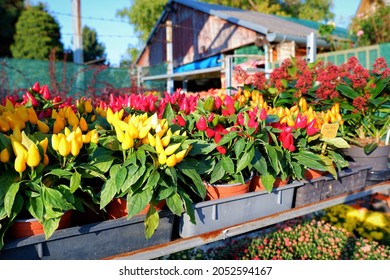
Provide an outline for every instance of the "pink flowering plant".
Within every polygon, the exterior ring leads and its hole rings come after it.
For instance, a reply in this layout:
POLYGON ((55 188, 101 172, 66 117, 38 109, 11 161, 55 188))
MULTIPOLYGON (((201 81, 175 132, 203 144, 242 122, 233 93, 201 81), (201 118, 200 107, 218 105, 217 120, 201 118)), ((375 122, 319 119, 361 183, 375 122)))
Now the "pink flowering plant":
POLYGON ((276 225, 251 236, 235 238, 218 246, 207 249, 196 248, 167 256, 165 259, 186 259, 231 260, 388 260, 390 256, 390 247, 378 243, 361 237, 357 237, 345 230, 334 226, 326 222, 314 219, 297 218, 276 225))

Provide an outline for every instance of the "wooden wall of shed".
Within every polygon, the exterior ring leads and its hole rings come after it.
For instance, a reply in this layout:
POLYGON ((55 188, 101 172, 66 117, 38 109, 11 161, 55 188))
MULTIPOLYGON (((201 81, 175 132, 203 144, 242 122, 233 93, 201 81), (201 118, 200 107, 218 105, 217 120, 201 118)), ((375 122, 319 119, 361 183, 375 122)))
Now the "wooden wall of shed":
MULTIPOLYGON (((230 51, 242 46, 254 43, 256 39, 256 32, 243 27, 238 26, 216 17, 189 8, 176 3, 174 13, 171 13, 167 16, 172 20, 173 30, 172 34, 173 40, 173 62, 175 67, 225 52, 230 51)), ((148 66, 160 64, 166 61, 166 56, 165 21, 163 22, 152 37, 147 49, 140 58, 138 66, 148 66)))

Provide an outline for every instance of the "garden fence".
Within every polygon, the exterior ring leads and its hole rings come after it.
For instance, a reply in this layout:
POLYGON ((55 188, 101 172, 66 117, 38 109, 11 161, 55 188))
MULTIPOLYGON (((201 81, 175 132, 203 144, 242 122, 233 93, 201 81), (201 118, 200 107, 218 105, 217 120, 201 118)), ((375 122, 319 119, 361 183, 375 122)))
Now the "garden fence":
POLYGON ((58 94, 62 96, 73 96, 88 95, 93 96, 102 93, 111 89, 131 88, 132 79, 136 78, 136 74, 132 75, 129 68, 114 68, 103 65, 79 65, 69 62, 57 62, 38 60, 24 59, 0 58, 0 100, 8 95, 19 94, 23 93, 26 89, 31 88, 36 81, 43 85, 47 84, 53 94, 58 94))

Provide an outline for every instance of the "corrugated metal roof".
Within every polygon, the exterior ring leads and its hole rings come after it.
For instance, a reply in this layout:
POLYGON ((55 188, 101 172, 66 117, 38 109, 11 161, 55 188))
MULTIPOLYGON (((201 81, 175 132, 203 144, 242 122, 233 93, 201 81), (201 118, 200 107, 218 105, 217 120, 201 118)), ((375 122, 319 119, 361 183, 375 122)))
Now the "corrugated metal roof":
POLYGON ((316 30, 300 24, 283 19, 277 16, 253 11, 247 11, 236 8, 212 4, 189 0, 172 0, 169 2, 175 2, 180 4, 220 18, 255 31, 263 34, 274 33, 301 37, 305 37, 311 33, 318 31, 316 30))

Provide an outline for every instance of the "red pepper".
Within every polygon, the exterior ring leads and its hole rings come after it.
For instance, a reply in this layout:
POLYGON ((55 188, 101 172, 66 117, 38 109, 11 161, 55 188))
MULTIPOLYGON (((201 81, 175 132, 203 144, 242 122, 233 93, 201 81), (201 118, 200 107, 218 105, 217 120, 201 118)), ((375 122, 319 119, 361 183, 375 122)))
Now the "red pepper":
POLYGON ((294 128, 296 129, 301 128, 305 128, 307 124, 307 116, 303 116, 299 113, 298 113, 295 123, 294 128))
POLYGON ((35 92, 39 92, 40 90, 40 86, 39 82, 37 82, 33 85, 32 90, 34 90, 35 92))
POLYGON ((212 122, 214 119, 214 113, 210 113, 210 114, 207 119, 209 121, 207 122, 212 122))
POLYGON ((51 95, 50 94, 49 89, 47 85, 43 85, 45 86, 42 86, 39 92, 42 96, 43 98, 47 100, 50 99, 51 95))
POLYGON ((226 154, 227 150, 222 146, 217 146, 216 148, 222 155, 226 154))
POLYGON ((31 104, 33 107, 37 107, 39 104, 39 103, 32 94, 28 91, 26 91, 25 96, 22 98, 25 99, 30 100, 31 104))
POLYGON ((265 109, 263 107, 260 113, 260 119, 262 120, 266 120, 267 116, 267 113, 265 109))
POLYGON ((220 143, 218 142, 222 139, 223 135, 221 133, 217 132, 216 132, 214 136, 214 139, 216 143, 220 143))
POLYGON ((222 105, 222 101, 220 97, 218 96, 216 97, 215 98, 214 105, 216 109, 220 109, 221 105, 222 105))
POLYGON ((227 110, 229 114, 230 115, 234 114, 236 111, 236 109, 234 105, 234 101, 232 97, 228 95, 225 98, 225 102, 224 106, 225 105, 227 110))
POLYGON ((291 133, 284 131, 282 131, 279 136, 279 140, 282 142, 282 146, 286 149, 287 149, 293 152, 295 149, 293 135, 291 133))
POLYGON ((186 122, 182 116, 178 115, 176 117, 176 121, 178 125, 182 127, 185 126, 186 122))
POLYGON ((256 119, 250 118, 248 122, 248 127, 252 128, 256 128, 258 125, 258 123, 254 120, 256 119))
POLYGON ((211 138, 214 137, 215 133, 215 131, 213 129, 209 128, 208 129, 207 127, 206 132, 207 137, 211 138))
POLYGON ((205 131, 207 128, 207 124, 206 120, 204 116, 201 116, 197 123, 196 124, 196 128, 200 131, 205 131))
POLYGON ((245 121, 244 122, 244 117, 242 112, 240 112, 237 116, 237 124, 240 125, 244 125, 245 121))
POLYGON ((316 122, 316 119, 314 119, 310 122, 309 123, 306 128, 307 134, 309 136, 311 136, 317 133, 318 131, 319 133, 319 129, 315 127, 314 126, 316 122))

